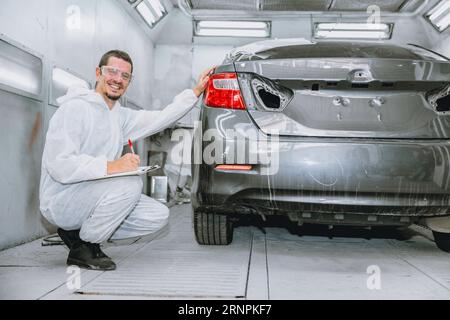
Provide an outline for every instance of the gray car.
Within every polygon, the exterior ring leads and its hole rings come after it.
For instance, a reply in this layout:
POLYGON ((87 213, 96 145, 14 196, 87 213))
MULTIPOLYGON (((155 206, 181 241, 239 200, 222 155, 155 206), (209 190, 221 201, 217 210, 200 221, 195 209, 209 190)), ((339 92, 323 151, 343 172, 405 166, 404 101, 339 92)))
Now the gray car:
POLYGON ((446 57, 414 45, 399 46, 367 42, 319 42, 279 43, 272 41, 270 46, 258 45, 233 51, 211 76, 207 91, 202 102, 199 125, 195 129, 192 172, 193 179, 192 196, 194 229, 198 243, 214 245, 229 244, 232 240, 234 219, 244 214, 269 215, 284 215, 299 223, 363 226, 407 226, 414 223, 424 224, 432 230, 438 247, 446 251, 450 250, 450 64, 446 57))

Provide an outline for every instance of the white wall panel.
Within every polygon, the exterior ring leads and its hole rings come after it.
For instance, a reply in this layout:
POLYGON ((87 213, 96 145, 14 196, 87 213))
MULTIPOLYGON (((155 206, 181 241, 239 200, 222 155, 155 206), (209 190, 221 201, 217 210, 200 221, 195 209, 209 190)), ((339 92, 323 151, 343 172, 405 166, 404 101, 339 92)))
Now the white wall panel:
POLYGON ((39 52, 44 53, 47 47, 47 35, 48 21, 47 10, 48 0, 1 0, 0 9, 0 32, 12 39, 39 52))
POLYGON ((82 75, 91 81, 95 75, 93 68, 94 58, 93 53, 94 37, 96 30, 95 20, 96 18, 96 3, 99 1, 83 0, 74 1, 68 0, 48 0, 48 18, 47 47, 45 52, 51 61, 68 68, 82 75), (67 26, 68 22, 71 25, 78 18, 67 10, 75 4, 79 11, 79 28, 71 29, 67 26))
POLYGON ((184 14, 178 9, 173 9, 175 10, 170 11, 168 16, 164 20, 166 21, 161 21, 160 32, 158 33, 158 37, 156 41, 157 44, 178 45, 190 45, 192 42, 193 30, 192 19, 184 14))
POLYGON ((308 17, 299 17, 298 19, 286 20, 272 21, 272 38, 303 38, 310 39, 312 34, 311 25, 311 19, 308 17))
POLYGON ((39 196, 38 198, 42 142, 42 102, 12 93, 0 90, 0 112, 5 116, 1 118, 0 123, 1 132, 0 143, 5 151, 0 160, 0 249, 24 241, 29 240, 36 236, 44 233, 41 216, 39 212, 39 196))
POLYGON ((197 45, 199 46, 194 46, 193 51, 192 74, 192 79, 197 79, 203 70, 214 65, 220 65, 223 61, 227 53, 233 49, 233 46, 225 45, 219 46, 201 45, 197 45))
POLYGON ((127 95, 141 107, 145 109, 152 109, 151 102, 152 92, 154 91, 151 90, 154 77, 154 50, 153 43, 148 40, 143 41, 146 37, 144 33, 140 30, 134 30, 134 21, 130 18, 128 18, 129 28, 130 31, 127 36, 125 49, 131 56, 133 60, 134 68, 133 74, 134 78, 128 90, 127 95))
POLYGON ((9 149, 8 158, 0 159, 0 167, 4 170, 10 168, 8 178, 0 180, 1 197, 3 205, 0 211, 0 249, 30 240, 42 235, 51 230, 39 213, 39 189, 41 157, 47 123, 57 108, 48 105, 48 84, 51 68, 55 64, 62 68, 68 68, 94 84, 95 78, 95 69, 102 54, 111 49, 121 49, 129 52, 133 59, 136 69, 135 78, 128 93, 129 97, 139 105, 146 108, 151 100, 151 85, 153 77, 153 44, 148 35, 137 22, 133 20, 120 3, 120 0, 0 0, 0 34, 43 55, 45 81, 43 88, 44 101, 38 104, 17 94, 9 94, 0 99, 0 108, 3 114, 15 116, 2 126, 13 125, 3 136, 6 142, 17 148, 9 149), (68 20, 73 19, 73 11, 67 11, 71 5, 76 5, 80 12, 80 24, 71 29, 67 25, 68 20), (35 139, 29 148, 28 144, 31 139, 35 139), (9 110, 15 108, 14 112, 9 110))
POLYGON ((153 105, 155 109, 161 109, 168 105, 173 100, 174 96, 183 90, 191 87, 192 50, 192 46, 180 45, 175 46, 163 45, 156 46, 155 55, 155 81, 152 89, 153 93, 153 105))
POLYGON ((201 72, 210 66, 221 64, 227 52, 233 48, 233 46, 225 45, 220 46, 206 45, 157 45, 155 51, 155 73, 155 83, 152 89, 153 93, 153 104, 155 109, 161 109, 172 101, 175 95, 187 88, 193 88, 201 72))

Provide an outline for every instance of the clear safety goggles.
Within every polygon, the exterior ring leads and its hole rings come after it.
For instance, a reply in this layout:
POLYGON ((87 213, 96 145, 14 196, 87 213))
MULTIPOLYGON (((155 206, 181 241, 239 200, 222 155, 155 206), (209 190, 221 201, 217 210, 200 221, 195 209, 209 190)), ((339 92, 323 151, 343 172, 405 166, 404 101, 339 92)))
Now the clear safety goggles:
POLYGON ((102 75, 105 75, 111 77, 115 77, 118 75, 120 75, 123 80, 127 82, 130 82, 132 79, 132 74, 131 74, 127 72, 123 72, 119 69, 114 67, 108 66, 102 66, 101 69, 102 75))

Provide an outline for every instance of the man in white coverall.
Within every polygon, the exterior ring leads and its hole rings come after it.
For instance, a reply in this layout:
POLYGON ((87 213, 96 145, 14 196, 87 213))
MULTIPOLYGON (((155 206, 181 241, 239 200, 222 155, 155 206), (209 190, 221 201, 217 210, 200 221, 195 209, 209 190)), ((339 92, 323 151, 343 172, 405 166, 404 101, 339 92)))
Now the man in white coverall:
POLYGON ((139 155, 128 153, 121 157, 123 146, 130 139, 134 141, 162 130, 186 114, 193 106, 206 87, 212 67, 204 72, 193 90, 185 90, 175 97, 173 103, 160 111, 136 111, 122 107, 117 100, 124 94, 131 81, 133 69, 132 59, 124 51, 112 50, 103 56, 96 71, 97 84, 95 91, 82 88, 70 88, 67 94, 59 99, 60 107, 51 119, 46 138, 42 162, 42 172, 40 186, 40 210, 47 220, 58 227, 58 233, 70 250, 66 264, 97 270, 115 270, 116 264, 100 250, 100 243, 110 239, 119 239, 140 236, 157 231, 167 223, 169 212, 167 207, 142 193, 142 179, 138 176, 130 176, 107 179, 94 180, 112 174, 136 170, 140 162, 139 155))

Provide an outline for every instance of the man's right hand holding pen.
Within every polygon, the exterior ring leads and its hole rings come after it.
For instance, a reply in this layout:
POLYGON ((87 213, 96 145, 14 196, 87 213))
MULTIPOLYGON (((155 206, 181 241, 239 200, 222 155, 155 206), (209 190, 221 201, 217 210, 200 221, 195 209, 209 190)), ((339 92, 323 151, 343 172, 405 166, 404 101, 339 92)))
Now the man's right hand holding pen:
POLYGON ((139 155, 130 153, 128 153, 123 156, 117 160, 112 161, 108 161, 107 166, 107 174, 113 174, 131 171, 134 171, 138 169, 140 163, 140 159, 139 155))
POLYGON ((134 149, 131 141, 129 138, 128 143, 129 145, 132 153, 128 153, 123 156, 119 159, 114 161, 109 161, 107 164, 107 175, 125 172, 134 171, 138 169, 140 162, 140 157, 136 154, 134 153, 134 149))

